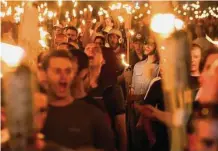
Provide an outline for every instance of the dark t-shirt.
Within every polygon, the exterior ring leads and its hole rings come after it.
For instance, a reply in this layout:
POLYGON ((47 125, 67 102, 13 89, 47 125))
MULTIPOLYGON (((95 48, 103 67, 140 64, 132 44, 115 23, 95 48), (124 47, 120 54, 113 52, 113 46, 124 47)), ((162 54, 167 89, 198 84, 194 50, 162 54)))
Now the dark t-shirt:
MULTIPOLYGON (((156 140, 156 141, 153 147, 152 146, 152 151, 169 151, 169 147, 168 134, 167 127, 162 123, 158 121, 153 121, 152 124, 152 129, 155 134, 156 140)), ((149 104, 153 106, 154 107, 158 108, 158 109, 163 111, 165 110, 164 103, 164 98, 162 89, 162 85, 161 80, 156 80, 151 86, 148 92, 147 96, 144 101, 144 104, 149 104)))
POLYGON ((85 102, 84 100, 77 100, 72 103, 68 105, 63 107, 59 107, 49 106, 48 114, 46 119, 44 128, 42 132, 43 132, 47 141, 52 141, 60 145, 68 148, 75 149, 83 147, 94 147, 100 149, 108 150, 109 151, 114 150, 114 139, 113 134, 105 119, 103 112, 99 109, 95 107, 95 106, 85 102))

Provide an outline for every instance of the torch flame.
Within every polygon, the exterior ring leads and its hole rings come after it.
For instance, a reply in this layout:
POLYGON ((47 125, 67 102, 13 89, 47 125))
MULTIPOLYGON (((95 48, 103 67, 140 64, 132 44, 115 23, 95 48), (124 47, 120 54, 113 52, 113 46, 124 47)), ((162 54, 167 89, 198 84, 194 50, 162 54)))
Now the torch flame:
POLYGON ((0 43, 1 52, 0 55, 1 60, 3 60, 7 65, 11 67, 15 67, 19 65, 20 62, 23 58, 25 54, 24 48, 23 50, 21 47, 20 47, 4 43, 0 43))
POLYGON ((125 60, 125 54, 121 54, 121 57, 122 63, 125 67, 129 67, 130 66, 125 60))

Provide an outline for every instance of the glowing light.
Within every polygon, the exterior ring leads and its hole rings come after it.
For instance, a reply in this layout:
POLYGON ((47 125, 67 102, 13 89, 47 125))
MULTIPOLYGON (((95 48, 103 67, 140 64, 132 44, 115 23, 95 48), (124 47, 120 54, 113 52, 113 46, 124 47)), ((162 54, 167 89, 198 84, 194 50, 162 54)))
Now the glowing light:
POLYGON ((94 24, 98 21, 95 19, 93 19, 92 22, 94 24))
POLYGON ((67 18, 67 21, 70 22, 71 21, 70 18, 67 18))
POLYGON ((100 10, 98 13, 99 16, 102 16, 103 14, 102 10, 101 12, 100 10))
POLYGON ((81 33, 82 29, 81 31, 81 28, 78 28, 78 33, 81 33))
POLYGON ((217 46, 218 46, 218 41, 214 41, 207 35, 206 34, 206 39, 213 44, 217 46))
POLYGON ((88 5, 89 11, 92 12, 93 11, 93 7, 90 5, 88 5))
POLYGON ((193 17, 189 17, 190 20, 193 20, 193 17))
POLYGON ((69 18, 69 11, 66 11, 65 16, 66 19, 69 18))
POLYGON ((182 14, 185 16, 188 14, 185 12, 182 14))
POLYGON ((135 34, 134 30, 129 30, 130 35, 132 36, 136 35, 135 34))
POLYGON ((151 14, 151 11, 149 10, 147 10, 147 14, 151 14))
POLYGON ((5 17, 5 12, 0 12, 0 17, 5 17))
POLYGON ((194 11, 194 14, 197 15, 198 13, 198 11, 194 11))
POLYGON ((84 12, 87 12, 87 8, 84 8, 84 12))
POLYGON ((83 15, 83 11, 81 9, 79 13, 81 14, 79 15, 83 15))
POLYGON ((77 7, 78 3, 79 2, 75 2, 74 4, 74 8, 77 7))
POLYGON ((73 17, 76 17, 76 10, 74 9, 73 8, 72 13, 73 17))
POLYGON ((137 1, 135 8, 136 9, 140 9, 139 3, 137 1))
POLYGON ((45 42, 46 41, 40 40, 39 41, 40 44, 43 48, 47 48, 47 46, 45 42))
POLYGON ((40 27, 39 29, 40 35, 41 40, 42 39, 46 37, 49 33, 42 28, 44 27, 40 27))
POLYGON ((124 18, 122 16, 118 16, 118 19, 120 23, 123 23, 124 22, 124 18))
POLYGON ((139 13, 139 18, 143 17, 143 16, 142 12, 140 15, 139 13))
POLYGON ((58 6, 61 7, 62 5, 62 0, 58 0, 58 6))
POLYGON ((178 10, 179 15, 181 12, 181 10, 178 10))
POLYGON ((6 14, 6 16, 10 16, 12 14, 12 10, 11 6, 10 6, 7 11, 6 14))
POLYGON ((48 18, 51 19, 53 18, 54 14, 52 11, 48 11, 48 18))
POLYGON ((145 3, 144 6, 147 7, 148 7, 148 3, 145 3))
POLYGON ((48 8, 46 8, 43 13, 43 17, 44 16, 48 13, 48 8))
POLYGON ((131 66, 125 61, 125 54, 121 54, 121 60, 123 65, 127 67, 131 66))
POLYGON ((82 20, 82 24, 85 25, 86 24, 85 20, 82 20))
POLYGON ((1 60, 3 60, 7 65, 11 67, 15 67, 18 66, 21 61, 24 57, 25 56, 25 52, 23 48, 16 46, 4 43, 0 43, 1 52, 0 54, 1 60))
POLYGON ((167 36, 173 32, 175 28, 174 24, 175 20, 175 16, 172 14, 158 14, 154 16, 151 21, 151 28, 154 32, 162 34, 166 36, 167 36))
POLYGON ((162 45, 160 49, 162 50, 165 50, 165 47, 163 46, 162 45))
POLYGON ((184 28, 184 22, 183 21, 179 19, 175 19, 175 20, 174 24, 176 29, 179 30, 180 30, 184 28))
POLYGON ((44 18, 42 16, 38 16, 39 21, 40 23, 44 21, 44 18))

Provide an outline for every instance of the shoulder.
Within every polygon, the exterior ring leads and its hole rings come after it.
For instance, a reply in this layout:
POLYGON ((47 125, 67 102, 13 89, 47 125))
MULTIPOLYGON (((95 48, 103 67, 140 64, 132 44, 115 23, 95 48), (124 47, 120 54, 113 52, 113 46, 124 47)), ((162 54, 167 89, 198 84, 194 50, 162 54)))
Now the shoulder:
POLYGON ((86 103, 95 107, 99 109, 103 112, 105 112, 105 110, 104 106, 103 101, 99 101, 90 96, 89 96, 87 97, 86 97, 85 101, 86 103))
POLYGON ((144 61, 141 61, 135 64, 134 68, 136 69, 141 68, 145 63, 146 65, 146 60, 142 60, 144 61))
POLYGON ((100 106, 95 99, 91 100, 93 99, 88 100, 87 98, 86 100, 84 99, 80 100, 76 100, 78 101, 78 106, 79 106, 81 110, 85 111, 87 115, 93 115, 97 116, 99 114, 104 114, 103 110, 104 109, 98 106, 100 106))

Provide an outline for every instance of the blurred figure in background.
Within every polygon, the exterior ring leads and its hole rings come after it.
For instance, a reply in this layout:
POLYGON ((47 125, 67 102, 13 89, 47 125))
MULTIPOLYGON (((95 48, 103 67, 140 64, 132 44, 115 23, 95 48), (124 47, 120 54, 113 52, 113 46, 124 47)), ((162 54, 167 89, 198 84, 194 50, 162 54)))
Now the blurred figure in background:
POLYGON ((207 50, 212 46, 210 42, 206 39, 206 30, 204 26, 205 25, 196 25, 195 32, 195 33, 197 36, 197 38, 192 42, 195 44, 199 45, 202 49, 202 53, 203 55, 206 51, 207 50))

